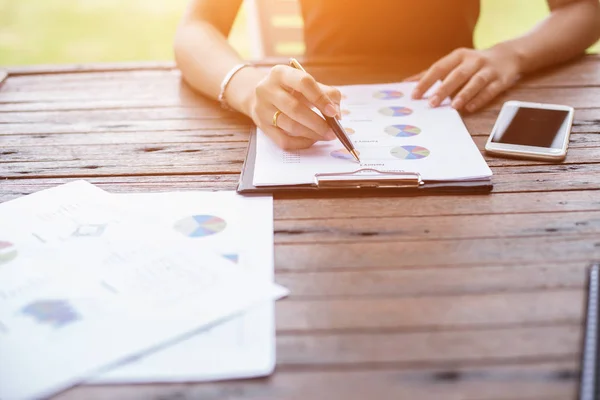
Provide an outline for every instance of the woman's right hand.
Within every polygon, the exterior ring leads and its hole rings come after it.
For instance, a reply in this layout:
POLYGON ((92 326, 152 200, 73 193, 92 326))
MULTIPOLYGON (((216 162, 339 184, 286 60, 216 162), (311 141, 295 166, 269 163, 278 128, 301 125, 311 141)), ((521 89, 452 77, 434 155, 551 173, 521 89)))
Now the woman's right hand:
POLYGON ((338 89, 320 84, 313 77, 307 73, 288 66, 279 65, 272 68, 268 74, 257 85, 251 102, 250 115, 256 125, 263 131, 282 149, 289 150, 308 148, 318 141, 325 140, 334 140, 336 136, 323 118, 310 108, 315 107, 324 115, 331 117, 340 116, 340 108, 341 94, 338 89), (273 126, 273 117, 278 110, 282 112, 277 119, 277 126, 273 126))

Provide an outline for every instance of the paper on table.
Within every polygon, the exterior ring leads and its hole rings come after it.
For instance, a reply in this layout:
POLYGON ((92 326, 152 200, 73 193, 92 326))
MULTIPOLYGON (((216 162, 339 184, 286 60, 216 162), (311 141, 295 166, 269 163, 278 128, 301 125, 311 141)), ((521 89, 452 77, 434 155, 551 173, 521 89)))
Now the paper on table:
MULTIPOLYGON (((198 246, 198 249, 207 248, 235 261, 242 267, 266 283, 273 282, 273 217, 271 196, 251 197, 240 196, 233 192, 177 192, 169 193, 114 195, 121 207, 130 209, 129 218, 137 223, 152 216, 153 227, 148 229, 157 229, 198 246), (180 230, 187 226, 180 222, 196 215, 196 220, 203 221, 207 231, 180 230)), ((188 339, 120 366, 92 379, 92 383, 114 383, 160 381, 198 381, 255 377, 270 374, 275 366, 275 333, 273 304, 269 302, 188 339)))
POLYGON ((257 153, 253 182, 255 186, 307 184, 313 183, 316 173, 333 173, 352 172, 362 168, 369 168, 390 172, 419 172, 424 180, 436 180, 447 181, 489 178, 492 174, 465 127, 458 113, 448 106, 448 102, 435 109, 429 107, 426 100, 413 100, 409 97, 416 83, 395 83, 391 84, 344 86, 339 87, 343 95, 341 122, 360 155, 361 163, 357 164, 338 141, 320 142, 305 150, 287 152, 280 149, 261 131, 257 131, 257 153))
POLYGON ((253 306, 281 295, 281 290, 254 277, 223 257, 181 241, 163 239, 149 243, 142 232, 129 231, 130 240, 124 241, 110 233, 114 226, 123 230, 118 213, 111 213, 107 195, 88 184, 76 182, 0 205, 0 371, 0 398, 28 398, 48 396, 133 355, 169 344, 192 332, 220 321, 253 306))

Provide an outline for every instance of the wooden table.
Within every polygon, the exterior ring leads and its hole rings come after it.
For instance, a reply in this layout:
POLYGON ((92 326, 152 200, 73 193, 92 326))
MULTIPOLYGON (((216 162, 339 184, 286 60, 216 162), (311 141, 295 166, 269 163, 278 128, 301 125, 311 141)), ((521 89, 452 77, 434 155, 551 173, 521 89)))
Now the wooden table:
MULTIPOLYGON (((59 399, 459 399, 574 399, 577 389, 584 300, 585 267, 600 256, 600 58, 592 55, 565 67, 526 80, 483 111, 463 118, 481 150, 503 101, 510 99, 571 104, 578 109, 567 161, 557 164, 486 157, 494 173, 493 194, 409 197, 349 197, 343 201, 326 198, 277 197, 275 203, 275 249, 276 281, 292 290, 289 298, 277 303, 277 371, 269 379, 203 384, 160 384, 129 386, 79 386, 60 395, 59 399)), ((251 126, 248 119, 220 110, 214 103, 192 93, 171 64, 126 65, 14 69, 0 90, 0 202, 82 177, 112 192, 231 189, 236 187, 251 126)), ((324 63, 307 65, 319 79, 336 84, 402 79, 401 64, 385 71, 375 66, 324 63)))

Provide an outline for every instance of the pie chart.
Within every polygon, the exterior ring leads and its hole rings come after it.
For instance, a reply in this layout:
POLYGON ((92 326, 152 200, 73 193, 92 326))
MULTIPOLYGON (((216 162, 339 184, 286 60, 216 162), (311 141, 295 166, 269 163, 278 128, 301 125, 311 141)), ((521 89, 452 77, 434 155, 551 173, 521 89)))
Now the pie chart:
POLYGON ((379 111, 381 115, 392 117, 400 116, 404 116, 412 114, 413 111, 409 108, 400 106, 393 106, 389 107, 385 107, 380 109, 379 111))
POLYGON ((47 324, 54 328, 59 328, 81 319, 81 317, 67 300, 57 299, 53 300, 41 300, 33 302, 22 308, 21 311, 24 315, 31 317, 39 324, 47 324))
POLYGON ((174 229, 184 235, 193 238, 204 237, 216 234, 223 231, 227 225, 226 221, 219 217, 211 215, 196 215, 192 216, 186 217, 176 222, 174 226, 174 229))
POLYGON ((403 97, 404 96, 402 92, 395 90, 382 90, 377 92, 376 92, 373 97, 383 100, 398 99, 403 97))
POLYGON ((430 151, 426 148, 421 146, 407 145, 405 146, 401 146, 392 148, 390 152, 391 155, 402 160, 412 160, 421 159, 426 157, 430 155, 430 151))
POLYGON ((16 247, 11 243, 7 241, 0 241, 0 264, 7 263, 15 259, 16 258, 18 253, 16 247))
POLYGON ((344 130, 347 134, 351 134, 350 135, 355 133, 355 130, 351 128, 344 128, 344 130))
POLYGON ((338 149, 340 150, 335 150, 330 153, 331 156, 338 159, 347 160, 354 160, 353 156, 348 150, 344 149, 338 149))
POLYGON ((417 127, 410 125, 392 125, 385 128, 385 131, 388 135, 396 137, 410 137, 415 136, 421 133, 421 129, 417 127))

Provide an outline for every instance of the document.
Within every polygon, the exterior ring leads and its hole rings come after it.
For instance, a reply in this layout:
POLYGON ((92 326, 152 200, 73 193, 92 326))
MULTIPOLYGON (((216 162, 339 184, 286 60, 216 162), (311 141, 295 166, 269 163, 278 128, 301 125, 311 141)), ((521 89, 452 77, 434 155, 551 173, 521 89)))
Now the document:
MULTIPOLYGON (((186 337, 251 308, 282 296, 285 291, 243 269, 230 259, 193 243, 151 234, 147 227, 130 224, 108 194, 85 182, 74 182, 0 205, 0 399, 25 399, 49 396, 135 356, 173 344, 186 337)), ((199 227, 193 232, 214 231, 222 228, 214 219, 211 224, 199 227)), ((173 228, 192 233, 193 226, 183 222, 173 228)))
POLYGON ((427 100, 411 100, 410 95, 416 83, 392 83, 390 84, 339 86, 343 97, 341 122, 359 154, 362 163, 357 163, 339 141, 319 142, 308 149, 296 151, 283 151, 261 131, 257 130, 257 150, 253 184, 259 186, 312 184, 319 173, 348 173, 363 169, 373 169, 384 172, 406 172, 419 173, 424 181, 454 181, 488 179, 492 174, 463 123, 458 112, 450 107, 448 99, 438 108, 429 107, 427 100))
MULTIPOLYGON (((151 218, 154 226, 149 229, 157 229, 173 235, 174 239, 187 241, 200 250, 210 250, 233 262, 266 284, 273 282, 273 204, 271 196, 260 196, 244 197, 232 192, 176 192, 170 193, 136 194, 118 194, 112 195, 128 212, 129 223, 138 224, 151 218)), ((256 377, 270 374, 275 366, 275 340, 274 307, 272 302, 267 302, 241 315, 164 349, 151 353, 92 378, 92 383, 118 383, 172 381, 198 381, 256 377)))

